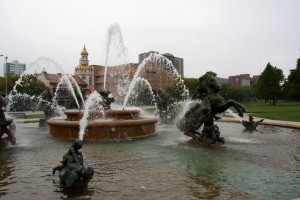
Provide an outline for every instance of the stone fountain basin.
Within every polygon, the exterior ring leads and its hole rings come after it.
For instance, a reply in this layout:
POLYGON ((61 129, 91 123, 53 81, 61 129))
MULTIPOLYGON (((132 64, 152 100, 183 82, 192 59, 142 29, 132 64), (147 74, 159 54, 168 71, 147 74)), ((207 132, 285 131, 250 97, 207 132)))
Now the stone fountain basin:
MULTIPOLYGON (((156 130, 156 124, 158 120, 155 118, 139 118, 140 112, 137 108, 132 110, 111 110, 105 111, 105 115, 107 119, 102 120, 100 119, 90 120, 88 123, 85 131, 84 140, 114 140, 127 139, 140 138, 150 136, 155 134, 156 130)), ((67 116, 67 119, 58 119, 52 118, 47 121, 49 128, 50 133, 52 136, 67 139, 74 139, 79 138, 80 123, 79 122, 84 111, 76 110, 68 110, 64 112, 67 116)), ((91 111, 90 115, 100 117, 102 116, 101 112, 97 111, 91 111)))
MULTIPOLYGON (((129 110, 105 110, 104 112, 105 114, 105 118, 112 119, 132 119, 139 118, 140 114, 140 110, 138 109, 131 109, 129 110)), ((74 121, 80 121, 83 115, 84 110, 67 110, 64 112, 67 116, 67 120, 74 121)), ((102 112, 98 110, 91 110, 89 113, 90 116, 94 116, 99 117, 97 118, 103 117, 103 112, 102 112)))

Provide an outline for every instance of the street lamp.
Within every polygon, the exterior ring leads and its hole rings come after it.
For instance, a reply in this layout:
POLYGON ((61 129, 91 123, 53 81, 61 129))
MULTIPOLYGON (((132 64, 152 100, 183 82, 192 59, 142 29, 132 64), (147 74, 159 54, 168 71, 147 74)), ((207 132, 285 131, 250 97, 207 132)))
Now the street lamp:
POLYGON ((3 75, 5 75, 6 89, 6 93, 5 94, 7 98, 7 58, 9 57, 2 55, 0 55, 1 58, 3 56, 5 59, 5 66, 6 70, 5 68, 5 74, 3 75))

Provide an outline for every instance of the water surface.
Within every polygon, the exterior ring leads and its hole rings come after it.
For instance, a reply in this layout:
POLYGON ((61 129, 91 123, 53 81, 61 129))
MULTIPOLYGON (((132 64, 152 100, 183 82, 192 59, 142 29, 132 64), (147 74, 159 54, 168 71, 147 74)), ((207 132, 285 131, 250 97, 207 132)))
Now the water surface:
POLYGON ((156 135, 152 137, 138 140, 109 142, 85 141, 82 149, 85 160, 85 165, 91 165, 95 171, 94 177, 87 187, 72 189, 65 189, 60 186, 58 175, 52 176, 52 167, 58 165, 63 155, 69 148, 73 141, 55 138, 48 134, 48 128, 40 129, 37 124, 17 124, 17 145, 0 150, 0 199, 120 199, 276 199, 293 199, 300 196, 300 131, 298 130, 266 126, 259 126, 256 132, 245 132, 240 124, 230 123, 218 123, 222 135, 226 141, 226 148, 213 149, 199 146, 191 145, 186 142, 189 138, 180 133, 174 126, 160 126, 156 135))

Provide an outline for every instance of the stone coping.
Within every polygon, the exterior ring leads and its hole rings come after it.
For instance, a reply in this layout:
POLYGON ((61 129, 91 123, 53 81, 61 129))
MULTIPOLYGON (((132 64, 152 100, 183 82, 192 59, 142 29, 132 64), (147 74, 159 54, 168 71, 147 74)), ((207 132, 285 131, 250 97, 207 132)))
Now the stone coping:
MULTIPOLYGON (((291 128, 300 129, 300 122, 285 121, 277 120, 263 119, 265 120, 261 123, 259 124, 265 125, 269 125, 282 127, 291 128)), ((14 119, 14 122, 17 123, 34 123, 39 122, 39 118, 35 118, 33 119, 14 119)), ((224 122, 228 122, 239 123, 241 122, 237 119, 232 117, 221 117, 223 118, 217 121, 224 122)), ((246 118, 246 116, 240 119, 247 121, 248 121, 248 115, 246 118)), ((258 118, 254 117, 254 121, 257 121, 261 119, 262 118, 258 118)))
MULTIPOLYGON (((261 125, 265 125, 276 126, 288 128, 300 129, 300 122, 285 121, 279 120, 274 120, 262 118, 254 117, 254 121, 258 121, 262 119, 264 119, 264 121, 259 124, 261 125)), ((223 118, 217 121, 223 122, 226 122, 241 123, 239 120, 233 117, 221 117, 223 118)), ((246 115, 240 120, 248 121, 249 119, 248 115, 246 115)))

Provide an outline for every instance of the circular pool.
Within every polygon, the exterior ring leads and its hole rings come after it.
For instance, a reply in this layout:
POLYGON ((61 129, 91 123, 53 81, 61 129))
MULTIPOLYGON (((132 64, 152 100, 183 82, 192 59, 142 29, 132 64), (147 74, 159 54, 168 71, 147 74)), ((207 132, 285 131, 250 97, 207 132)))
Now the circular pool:
POLYGON ((220 131, 226 142, 226 148, 217 149, 191 145, 187 142, 189 138, 180 133, 175 126, 159 126, 154 137, 134 140, 121 140, 117 142, 91 141, 85 140, 82 149, 86 166, 92 166, 95 171, 94 177, 85 188, 65 189, 60 186, 58 175, 52 176, 52 167, 56 166, 73 141, 66 140, 50 136, 48 128, 40 129, 36 123, 28 124, 17 124, 16 136, 18 140, 16 145, 5 149, 1 149, 0 160, 0 199, 7 199, 156 199, 279 199, 294 199, 299 197, 300 179, 300 130, 260 125, 257 132, 245 132, 241 124, 219 122, 220 131))

